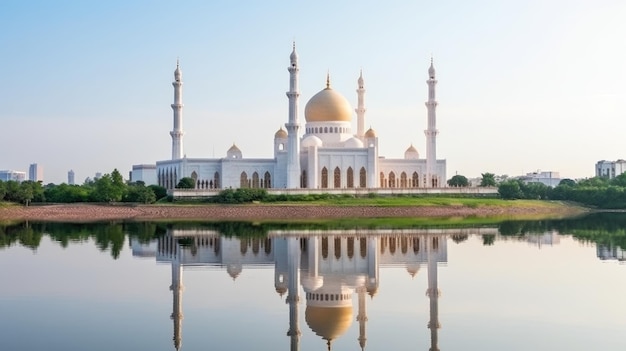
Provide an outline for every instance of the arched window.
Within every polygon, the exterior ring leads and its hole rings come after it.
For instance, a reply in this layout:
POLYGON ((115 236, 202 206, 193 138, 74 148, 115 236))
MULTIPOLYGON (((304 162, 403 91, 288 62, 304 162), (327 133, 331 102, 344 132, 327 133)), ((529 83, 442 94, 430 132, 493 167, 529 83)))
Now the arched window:
POLYGON ((366 257, 367 249, 367 245, 366 238, 363 237, 359 239, 360 253, 361 257, 364 258, 366 257))
POLYGON ((259 188, 260 186, 259 180, 259 176, 257 172, 254 172, 252 176, 252 188, 259 188))
POLYGON ((338 133, 338 128, 336 127, 334 127, 334 132, 337 133, 338 133))
POLYGON ((264 178, 265 188, 271 188, 271 175, 267 170, 264 175, 264 178))
POLYGON ((354 256, 354 238, 351 237, 347 239, 347 250, 348 256, 351 260, 354 256))
POLYGON ((324 133, 328 133, 328 127, 324 127, 324 133))
POLYGON ((213 185, 214 183, 214 188, 220 188, 219 175, 218 171, 217 173, 216 171, 214 174, 213 185))
POLYGON ((285 150, 284 149, 284 145, 285 144, 281 143, 278 145, 278 150, 281 151, 285 150))
POLYGON ((360 170, 359 179, 359 185, 361 188, 365 188, 367 186, 366 183, 366 171, 364 167, 363 166, 360 170))
POLYGON ((380 186, 381 188, 385 188, 386 186, 385 174, 382 172, 381 171, 379 175, 380 179, 380 186))
POLYGON ((328 237, 323 237, 322 240, 322 255, 323 259, 327 259, 328 257, 328 237))
POLYGON ((412 187, 416 188, 419 187, 419 177, 417 172, 414 172, 412 176, 412 187))
POLYGON ((418 238, 414 238, 413 241, 413 250, 415 254, 419 253, 420 249, 420 239, 418 238))
POLYGON ((390 172, 389 175, 389 187, 391 188, 395 188, 397 184, 396 183, 396 177, 394 172, 390 172))
POLYGON ((337 237, 334 240, 334 254, 336 259, 339 260, 341 257, 341 238, 337 237))
POLYGON ((243 188, 247 188, 248 186, 248 177, 246 173, 247 172, 242 172, 240 176, 240 187, 243 188))
POLYGON ((334 188, 340 188, 341 186, 341 173, 339 167, 336 167, 334 171, 334 188))
POLYGON ((347 187, 350 188, 354 188, 354 174, 352 167, 349 167, 347 171, 347 187))
POLYGON ((324 188, 328 188, 328 171, 326 167, 323 167, 322 171, 321 172, 321 187, 324 188))
POLYGON ((403 189, 404 188, 408 187, 407 176, 408 175, 404 172, 402 172, 400 178, 400 185, 403 189))
POLYGON ((307 188, 308 186, 307 172, 306 170, 302 170, 301 179, 301 188, 307 188))

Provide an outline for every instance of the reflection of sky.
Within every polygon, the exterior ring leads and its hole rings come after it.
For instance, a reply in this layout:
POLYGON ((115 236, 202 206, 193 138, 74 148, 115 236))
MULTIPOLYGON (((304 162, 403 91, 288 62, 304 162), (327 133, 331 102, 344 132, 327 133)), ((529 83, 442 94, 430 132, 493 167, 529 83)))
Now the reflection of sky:
MULTIPOLYGON (((625 266, 598 260, 594 245, 586 245, 563 236, 558 244, 538 247, 525 242, 496 240, 494 246, 483 246, 481 236, 471 236, 460 245, 448 240, 448 264, 439 268, 439 319, 442 325, 439 336, 441 350, 546 350, 550 349, 589 350, 593 349, 616 350, 626 348, 626 340, 619 335, 626 329, 626 306, 621 302, 626 295, 625 266)), ((35 255, 31 250, 16 246, 0 251, 0 304, 0 335, 5 349, 54 350, 82 349, 101 350, 172 350, 172 313, 171 272, 170 264, 157 264, 154 260, 133 258, 127 246, 116 260, 112 260, 108 252, 102 253, 92 243, 70 244, 65 250, 45 236, 35 255)), ((289 350, 288 307, 275 291, 273 267, 246 268, 234 282, 223 267, 185 269, 183 300, 183 350, 220 349, 289 350)), ((427 286, 425 266, 412 279, 404 267, 381 268, 378 294, 367 302, 367 349, 426 350, 429 346, 429 306, 425 291, 427 286)), ((305 299, 301 290, 301 350, 319 350, 326 347, 303 321, 305 299)), ((333 349, 358 349, 358 323, 354 320, 349 330, 333 343, 333 349)))

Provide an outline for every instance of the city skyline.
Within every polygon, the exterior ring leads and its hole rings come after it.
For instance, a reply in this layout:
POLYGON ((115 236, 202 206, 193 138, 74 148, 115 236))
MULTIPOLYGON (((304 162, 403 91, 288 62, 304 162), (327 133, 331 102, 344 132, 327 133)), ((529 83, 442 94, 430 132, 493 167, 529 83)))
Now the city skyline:
POLYGON ((319 2, 294 5, 284 1, 229 3, 112 2, 92 4, 73 2, 4 3, 0 5, 0 37, 5 45, 5 81, 0 90, 7 103, 0 114, 0 122, 12 130, 4 135, 5 147, 0 160, 0 168, 24 171, 34 162, 45 168, 45 182, 66 183, 68 170, 75 170, 77 184, 98 172, 109 173, 116 167, 126 179, 132 165, 167 159, 171 153, 172 90, 171 79, 178 58, 184 75, 185 154, 189 157, 223 157, 234 142, 247 158, 272 156, 272 134, 288 120, 288 68, 292 41, 296 42, 300 59, 300 124, 304 119, 304 103, 323 87, 329 71, 333 86, 356 108, 357 79, 362 68, 365 81, 367 121, 384 141, 379 155, 399 158, 412 143, 425 158, 427 71, 432 55, 438 72, 438 157, 448 160, 448 179, 456 173, 475 178, 486 172, 515 176, 538 170, 557 171, 564 178, 593 177, 596 161, 625 158, 626 142, 621 136, 621 121, 626 115, 626 67, 626 47, 618 44, 626 27, 621 20, 626 14, 626 5, 618 1, 554 1, 529 1, 522 4, 503 4, 497 1, 420 3, 389 2, 382 6, 376 2, 319 2))

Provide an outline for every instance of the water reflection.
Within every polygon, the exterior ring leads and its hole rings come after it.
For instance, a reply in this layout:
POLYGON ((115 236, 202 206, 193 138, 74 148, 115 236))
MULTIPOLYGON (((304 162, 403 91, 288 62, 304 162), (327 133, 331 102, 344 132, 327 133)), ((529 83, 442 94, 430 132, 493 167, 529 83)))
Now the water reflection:
POLYGON ((299 350, 301 333, 301 299, 305 301, 304 320, 307 326, 326 343, 328 350, 332 348, 333 341, 341 337, 356 320, 359 327, 358 345, 362 349, 366 348, 367 303, 366 294, 371 297, 368 303, 377 303, 374 298, 378 291, 381 278, 379 269, 386 266, 405 267, 410 276, 414 276, 422 267, 426 267, 428 276, 428 287, 426 291, 430 308, 430 319, 427 326, 430 330, 430 350, 438 350, 438 330, 441 326, 438 316, 438 306, 440 294, 437 275, 438 266, 447 264, 447 240, 449 236, 492 235, 498 233, 496 228, 474 229, 345 230, 272 230, 264 238, 242 238, 221 236, 219 232, 212 230, 184 229, 169 229, 165 235, 148 243, 142 243, 136 239, 131 239, 132 255, 143 257, 155 256, 157 262, 167 262, 171 264, 173 304, 172 314, 174 347, 177 351, 182 345, 183 297, 183 268, 191 266, 210 266, 221 267, 235 280, 244 269, 261 265, 274 266, 274 285, 276 290, 289 306, 289 326, 290 350, 299 350), (354 297, 357 305, 356 318, 353 308, 354 297))

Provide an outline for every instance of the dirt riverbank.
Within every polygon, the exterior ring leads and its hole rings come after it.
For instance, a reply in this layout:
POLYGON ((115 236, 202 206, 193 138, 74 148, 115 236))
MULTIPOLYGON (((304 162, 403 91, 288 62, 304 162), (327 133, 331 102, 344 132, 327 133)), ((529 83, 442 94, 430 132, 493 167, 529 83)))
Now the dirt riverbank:
POLYGON ((565 206, 536 207, 492 206, 469 207, 463 206, 406 206, 390 207, 368 206, 330 206, 308 205, 267 205, 261 204, 241 205, 121 205, 78 204, 64 204, 26 207, 18 206, 10 206, 0 207, 0 220, 76 221, 83 222, 109 220, 158 220, 165 219, 210 220, 272 220, 358 218, 413 217, 454 217, 477 216, 485 217, 500 216, 533 216, 558 217, 572 215, 583 212, 580 208, 565 206))

